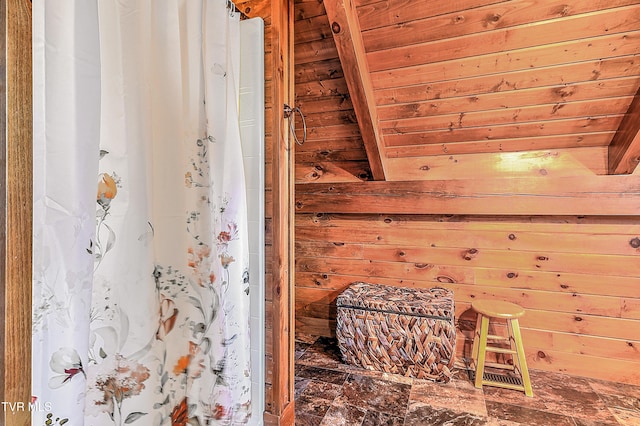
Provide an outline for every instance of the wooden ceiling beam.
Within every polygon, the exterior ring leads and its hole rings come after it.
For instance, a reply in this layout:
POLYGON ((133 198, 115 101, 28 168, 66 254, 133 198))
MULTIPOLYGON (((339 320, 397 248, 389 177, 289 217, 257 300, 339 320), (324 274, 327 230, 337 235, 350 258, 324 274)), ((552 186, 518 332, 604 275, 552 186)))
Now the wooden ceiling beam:
POLYGON ((640 210, 640 181, 630 176, 581 176, 552 178, 540 177, 510 178, 451 179, 446 180, 321 183, 308 183, 296 184, 295 213, 428 214, 479 215, 572 215, 595 216, 636 216, 640 210))
POLYGON ((383 146, 377 111, 369 69, 366 59, 359 22, 355 5, 352 0, 324 0, 324 4, 338 52, 354 109, 374 180, 385 180, 384 164, 382 156, 383 146))
POLYGON ((640 162, 640 88, 631 103, 629 108, 618 129, 613 138, 608 151, 608 164, 609 174, 632 174, 640 162))

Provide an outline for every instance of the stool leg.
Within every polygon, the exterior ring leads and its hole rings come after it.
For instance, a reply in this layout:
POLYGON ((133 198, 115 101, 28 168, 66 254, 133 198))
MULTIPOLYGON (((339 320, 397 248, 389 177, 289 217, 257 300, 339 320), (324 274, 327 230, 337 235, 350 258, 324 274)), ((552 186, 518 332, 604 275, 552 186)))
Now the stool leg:
POLYGON ((479 315, 481 318, 481 325, 479 339, 478 355, 477 359, 475 377, 475 388, 482 388, 483 382, 484 371, 486 354, 486 350, 488 333, 489 323, 489 318, 483 315, 479 315))
POLYGON ((525 395, 529 397, 533 397, 533 392, 527 365, 525 353, 520 330, 518 319, 514 319, 509 321, 513 332, 513 336, 515 341, 517 354, 518 364, 520 371, 524 387, 525 395))
POLYGON ((482 314, 477 314, 476 324, 474 333, 471 357, 475 365, 477 366, 478 353, 481 323, 482 314))

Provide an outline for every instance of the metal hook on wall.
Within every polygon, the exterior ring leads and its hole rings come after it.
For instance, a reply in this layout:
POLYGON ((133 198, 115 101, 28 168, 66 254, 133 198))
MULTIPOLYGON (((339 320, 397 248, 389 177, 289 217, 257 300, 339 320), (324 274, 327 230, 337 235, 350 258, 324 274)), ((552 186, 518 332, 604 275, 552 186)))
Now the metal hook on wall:
POLYGON ((284 117, 289 120, 289 125, 290 129, 295 141, 298 145, 302 145, 306 142, 307 136, 307 130, 305 118, 300 108, 299 107, 291 108, 288 104, 284 104, 284 117), (299 140, 295 132, 294 125, 294 115, 296 112, 299 113, 302 121, 303 129, 303 136, 302 141, 299 140))

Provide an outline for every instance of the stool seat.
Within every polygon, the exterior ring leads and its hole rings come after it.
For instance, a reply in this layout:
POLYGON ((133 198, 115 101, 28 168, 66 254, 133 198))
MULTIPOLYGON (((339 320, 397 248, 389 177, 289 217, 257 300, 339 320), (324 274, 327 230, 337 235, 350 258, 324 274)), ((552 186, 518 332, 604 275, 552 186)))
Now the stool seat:
POLYGON ((478 313, 491 318, 501 318, 505 319, 522 317, 525 312, 523 308, 516 304, 504 301, 494 300, 476 300, 472 302, 472 309, 478 313))
POLYGON ((533 393, 524 350, 518 319, 525 314, 525 310, 517 304, 496 300, 476 300, 471 303, 472 308, 477 314, 477 319, 472 351, 472 358, 475 364, 475 374, 474 383, 476 388, 481 388, 485 385, 523 391, 525 395, 531 397, 533 393), (507 337, 488 333, 490 321, 506 321, 507 337), (512 356, 512 364, 486 361, 486 352, 512 356), (485 372, 485 366, 503 370, 510 370, 513 375, 502 375, 485 372), (495 346, 495 342, 502 343, 502 346, 495 346), (504 344, 508 344, 508 348, 504 348, 504 344), (516 372, 519 377, 513 377, 516 372))

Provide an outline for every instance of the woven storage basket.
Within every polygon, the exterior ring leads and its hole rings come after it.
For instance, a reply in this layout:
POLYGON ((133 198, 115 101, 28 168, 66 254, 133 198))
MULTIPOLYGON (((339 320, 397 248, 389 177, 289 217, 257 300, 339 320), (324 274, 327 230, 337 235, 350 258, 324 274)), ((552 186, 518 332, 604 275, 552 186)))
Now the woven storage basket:
POLYGON ((337 337, 340 350, 344 359, 347 363, 368 369, 443 382, 448 382, 451 377, 451 369, 454 363, 456 338, 455 336, 453 292, 442 288, 420 289, 397 287, 357 282, 350 286, 337 297, 337 337))

